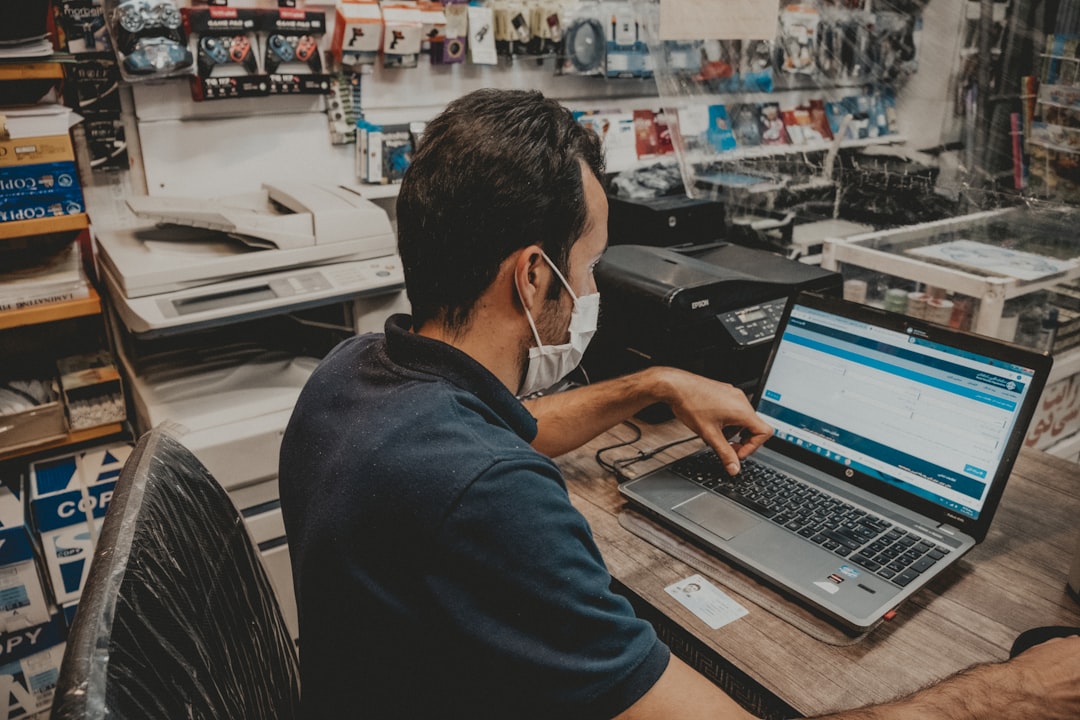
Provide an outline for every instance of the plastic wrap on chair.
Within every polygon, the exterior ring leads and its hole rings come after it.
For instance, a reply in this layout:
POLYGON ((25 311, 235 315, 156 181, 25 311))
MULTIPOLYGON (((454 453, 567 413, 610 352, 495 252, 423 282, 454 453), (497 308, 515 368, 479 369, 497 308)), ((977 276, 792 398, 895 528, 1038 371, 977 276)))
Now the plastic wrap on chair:
POLYGON ((299 685, 296 653, 273 591, 238 511, 228 496, 191 452, 159 427, 140 438, 119 479, 70 634, 54 702, 52 718, 290 718, 298 715, 299 685))

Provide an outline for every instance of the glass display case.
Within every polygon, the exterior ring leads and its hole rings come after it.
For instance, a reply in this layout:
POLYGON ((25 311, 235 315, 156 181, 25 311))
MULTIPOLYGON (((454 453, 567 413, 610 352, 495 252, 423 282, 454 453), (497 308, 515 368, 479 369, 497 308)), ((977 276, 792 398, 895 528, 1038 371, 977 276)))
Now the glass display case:
POLYGON ((1058 353, 1080 343, 1080 311, 1080 240, 1075 233, 1080 224, 1080 210, 1066 207, 1019 207, 989 211, 824 242, 822 265, 842 273, 846 281, 845 292, 854 299, 967 330, 1058 353))
POLYGON ((846 298, 1050 352, 1054 355, 1054 367, 1025 444, 1066 457, 1080 456, 1080 235, 1080 209, 1064 206, 1024 206, 976 213, 944 220, 824 241, 822 267, 843 273, 846 298))

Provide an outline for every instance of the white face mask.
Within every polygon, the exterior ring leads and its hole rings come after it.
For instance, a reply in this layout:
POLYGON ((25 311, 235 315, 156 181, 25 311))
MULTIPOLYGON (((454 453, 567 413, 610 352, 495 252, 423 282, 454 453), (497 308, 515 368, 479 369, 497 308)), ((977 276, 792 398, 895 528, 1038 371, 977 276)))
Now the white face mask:
POLYGON ((552 386, 568 375, 578 366, 589 343, 597 328, 600 297, 599 292, 577 297, 561 273, 546 255, 542 253, 544 259, 563 283, 574 302, 569 325, 570 342, 559 345, 544 345, 540 339, 534 320, 526 307, 526 314, 537 345, 529 349, 526 375, 517 396, 523 397, 552 386))

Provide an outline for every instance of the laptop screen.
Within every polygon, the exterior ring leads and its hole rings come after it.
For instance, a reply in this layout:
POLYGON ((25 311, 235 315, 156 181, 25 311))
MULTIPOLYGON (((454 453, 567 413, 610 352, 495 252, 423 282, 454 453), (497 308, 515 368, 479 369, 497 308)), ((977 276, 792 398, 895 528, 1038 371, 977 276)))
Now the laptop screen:
MULTIPOLYGON (((953 514, 975 520, 981 514, 1032 385, 1033 369, 947 345, 911 324, 900 330, 895 321, 879 325, 803 304, 795 304, 774 350, 771 366, 758 395, 757 412, 775 428, 776 438, 934 504, 953 514)), ((946 338, 964 338, 965 334, 940 333, 946 338)))

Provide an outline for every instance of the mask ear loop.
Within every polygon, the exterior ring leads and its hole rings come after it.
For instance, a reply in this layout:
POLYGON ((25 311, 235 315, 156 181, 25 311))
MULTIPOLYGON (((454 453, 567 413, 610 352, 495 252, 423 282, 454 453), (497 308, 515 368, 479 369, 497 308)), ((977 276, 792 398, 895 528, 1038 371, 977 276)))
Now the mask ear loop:
POLYGON ((549 265, 559 279, 570 295, 573 301, 577 301, 578 297, 574 292, 566 279, 556 266, 542 249, 541 251, 541 255, 549 265))
MULTIPOLYGON (((578 298, 563 275, 542 249, 540 254, 560 280, 576 304, 578 298)), ((526 316, 535 339, 537 348, 543 347, 543 343, 538 333, 538 331, 530 311, 526 306, 519 290, 518 293, 524 309, 526 313, 526 316)))
MULTIPOLYGON (((539 335, 531 313, 528 308, 524 306, 524 301, 522 301, 524 310, 525 310, 527 319, 533 334, 536 341, 536 347, 542 347, 543 344, 539 335)), ((520 292, 519 297, 520 299, 520 292)))
MULTIPOLYGON (((538 333, 538 331, 530 311, 526 305, 520 290, 515 283, 515 290, 517 291, 524 310, 535 340, 537 349, 543 345, 543 344, 538 333)), ((550 265, 550 262, 545 254, 541 250, 541 254, 550 265)))

